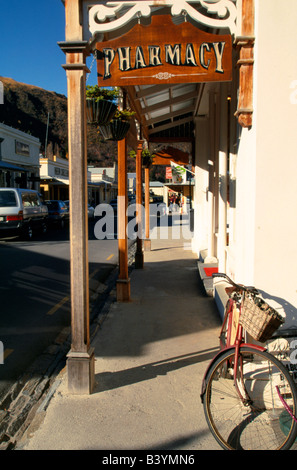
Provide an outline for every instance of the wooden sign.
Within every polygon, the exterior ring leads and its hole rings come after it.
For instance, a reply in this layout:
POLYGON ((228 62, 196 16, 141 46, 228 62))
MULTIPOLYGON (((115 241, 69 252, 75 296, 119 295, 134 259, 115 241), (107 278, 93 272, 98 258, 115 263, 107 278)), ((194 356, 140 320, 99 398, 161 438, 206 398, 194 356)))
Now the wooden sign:
POLYGON ((125 35, 113 40, 97 44, 97 60, 98 86, 122 86, 178 83, 220 81, 232 81, 232 42, 231 35, 217 35, 203 32, 187 21, 177 26, 173 23, 170 16, 152 16, 152 22, 148 27, 138 24, 125 35))

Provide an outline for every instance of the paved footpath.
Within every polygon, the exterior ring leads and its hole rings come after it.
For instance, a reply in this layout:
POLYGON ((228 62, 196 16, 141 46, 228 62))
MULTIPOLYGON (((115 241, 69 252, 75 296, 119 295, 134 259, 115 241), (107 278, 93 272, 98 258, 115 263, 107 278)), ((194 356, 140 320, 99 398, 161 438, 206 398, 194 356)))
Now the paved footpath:
POLYGON ((92 343, 95 350, 96 388, 91 396, 72 396, 68 394, 66 374, 63 370, 56 380, 53 397, 41 406, 23 439, 19 444, 19 449, 28 450, 106 450, 183 451, 213 450, 220 449, 207 427, 200 398, 200 392, 204 371, 217 350, 220 319, 213 299, 205 295, 198 274, 196 257, 182 240, 152 240, 151 251, 144 253, 144 269, 131 271, 131 301, 127 303, 112 303, 108 314, 92 343))

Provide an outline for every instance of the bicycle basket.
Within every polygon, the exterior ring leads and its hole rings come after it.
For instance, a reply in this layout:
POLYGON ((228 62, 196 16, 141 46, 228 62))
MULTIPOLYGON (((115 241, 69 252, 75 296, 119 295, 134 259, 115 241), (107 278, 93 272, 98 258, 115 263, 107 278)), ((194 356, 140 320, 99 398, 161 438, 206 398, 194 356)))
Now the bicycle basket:
POLYGON ((273 333, 278 329, 280 325, 284 323, 284 318, 274 309, 270 306, 262 299, 256 296, 245 296, 242 306, 239 322, 243 327, 255 340, 263 343, 272 337, 273 333))

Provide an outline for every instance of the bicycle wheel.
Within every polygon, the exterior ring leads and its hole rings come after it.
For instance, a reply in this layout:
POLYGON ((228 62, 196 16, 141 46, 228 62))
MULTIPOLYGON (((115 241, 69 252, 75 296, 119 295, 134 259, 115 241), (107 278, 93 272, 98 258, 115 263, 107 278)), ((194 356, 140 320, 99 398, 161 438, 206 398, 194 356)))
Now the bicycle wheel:
POLYGON ((242 395, 247 394, 246 400, 242 400, 234 384, 234 365, 235 349, 228 350, 214 362, 206 379, 206 387, 204 399, 204 410, 207 422, 212 433, 217 441, 224 449, 237 450, 285 450, 290 448, 294 442, 297 434, 297 424, 284 409, 277 392, 277 385, 282 396, 290 407, 296 417, 297 397, 296 386, 284 365, 270 354, 266 352, 261 352, 251 347, 241 347, 237 377, 241 377, 238 383, 242 395), (284 427, 284 418, 287 422, 284 427), (286 432, 282 431, 286 426, 286 432))

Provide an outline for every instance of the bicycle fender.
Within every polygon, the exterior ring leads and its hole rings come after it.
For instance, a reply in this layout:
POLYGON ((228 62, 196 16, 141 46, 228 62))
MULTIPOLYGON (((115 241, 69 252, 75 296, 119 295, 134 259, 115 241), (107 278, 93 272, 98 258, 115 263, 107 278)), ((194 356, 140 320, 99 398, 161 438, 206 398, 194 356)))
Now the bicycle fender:
MULTIPOLYGON (((227 351, 235 350, 235 346, 229 346, 219 351, 213 358, 209 364, 205 372, 202 383, 200 398, 201 398, 201 402, 203 403, 203 401, 206 389, 207 379, 210 370, 214 362, 227 351)), ((263 352, 267 349, 259 345, 254 344, 244 343, 245 344, 241 344, 240 348, 246 347, 250 347, 259 351, 263 352)))
POLYGON ((210 362, 205 372, 202 383, 201 390, 200 399, 201 397, 201 402, 203 403, 204 396, 205 394, 207 381, 207 377, 211 368, 213 364, 217 359, 218 358, 228 350, 232 350, 233 348, 235 351, 235 347, 233 345, 232 347, 228 347, 221 350, 216 354, 210 362))

